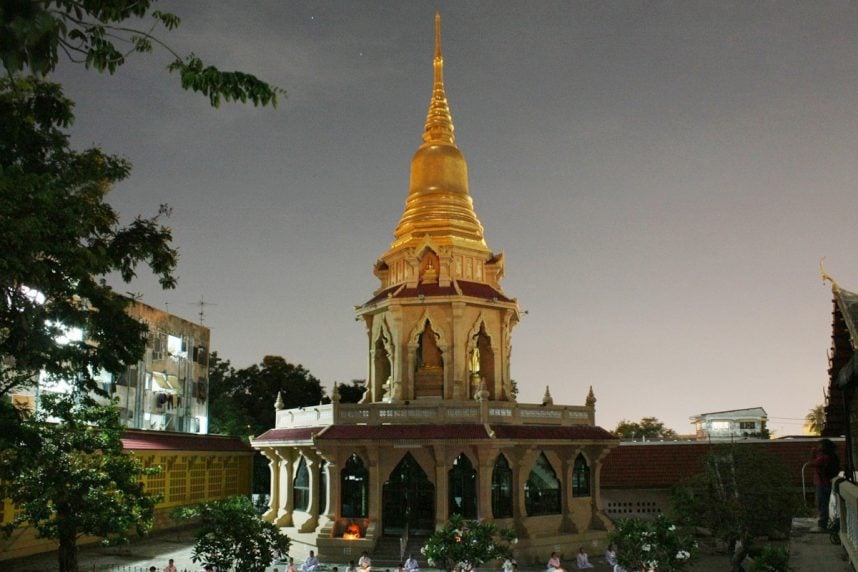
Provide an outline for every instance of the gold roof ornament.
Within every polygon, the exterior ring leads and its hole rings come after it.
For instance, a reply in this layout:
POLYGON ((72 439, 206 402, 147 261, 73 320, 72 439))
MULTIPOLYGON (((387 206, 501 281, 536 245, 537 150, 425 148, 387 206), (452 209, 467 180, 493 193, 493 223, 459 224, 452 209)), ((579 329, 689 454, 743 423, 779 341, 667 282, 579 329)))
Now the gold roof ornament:
POLYGON ((597 401, 593 391, 592 384, 589 388, 589 391, 585 401, 586 406, 591 407, 595 406, 596 401, 597 401))
POLYGON ((394 247, 428 235, 443 243, 456 243, 487 250, 483 235, 483 228, 473 208, 473 202, 468 191, 468 175, 466 160, 455 143, 454 127, 445 91, 443 75, 443 59, 441 45, 440 13, 435 14, 435 48, 433 64, 434 76, 433 89, 423 133, 423 143, 412 158, 409 194, 407 198, 404 212, 394 233, 394 247))
POLYGON ((820 273, 821 278, 823 282, 828 281, 832 284, 832 292, 836 294, 840 291, 840 288, 836 281, 825 271, 824 265, 825 257, 821 257, 819 265, 820 273))

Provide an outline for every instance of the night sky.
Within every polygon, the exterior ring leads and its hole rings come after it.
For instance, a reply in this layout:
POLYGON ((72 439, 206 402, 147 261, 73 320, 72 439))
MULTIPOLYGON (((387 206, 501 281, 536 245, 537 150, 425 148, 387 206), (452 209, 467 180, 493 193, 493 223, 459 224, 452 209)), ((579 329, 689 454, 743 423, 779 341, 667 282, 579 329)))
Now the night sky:
POLYGON ((202 297, 214 350, 240 368, 273 354, 304 365, 327 386, 366 376, 367 337, 352 311, 379 287, 371 265, 387 249, 407 196, 410 158, 419 145, 431 91, 435 9, 442 12, 446 86, 459 146, 468 161, 471 193, 490 248, 507 255, 504 290, 528 311, 513 334, 512 370, 523 402, 536 402, 549 384, 556 403, 582 405, 591 384, 597 398, 597 423, 611 429, 620 420, 656 416, 681 433, 692 432, 688 417, 703 412, 763 406, 777 435, 800 433, 802 417, 824 398, 831 324, 831 292, 819 279, 819 259, 845 289, 858 290, 858 4, 843 2, 247 2, 182 2, 158 4, 184 18, 180 30, 159 35, 181 53, 194 52, 210 63, 255 74, 289 91, 276 109, 226 104, 215 111, 202 96, 184 92, 164 69, 171 57, 165 52, 134 57, 113 78, 66 65, 55 76, 77 103, 76 146, 96 145, 132 160, 134 171, 108 198, 127 220, 170 203, 175 244, 180 249, 179 288, 163 293, 147 275, 120 291, 141 292, 145 302, 196 321, 202 297))

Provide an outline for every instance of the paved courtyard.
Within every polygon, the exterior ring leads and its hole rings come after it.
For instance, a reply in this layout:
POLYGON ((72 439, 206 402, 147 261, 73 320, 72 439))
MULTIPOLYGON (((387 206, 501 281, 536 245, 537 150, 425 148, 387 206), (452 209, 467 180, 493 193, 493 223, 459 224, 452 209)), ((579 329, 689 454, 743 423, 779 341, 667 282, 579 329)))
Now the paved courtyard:
MULTIPOLYGON (((167 565, 168 559, 172 558, 180 572, 201 571, 203 566, 192 563, 192 529, 182 529, 157 534, 126 547, 112 547, 90 546, 82 548, 79 559, 81 572, 148 572, 149 566, 155 566, 159 572, 167 565)), ((816 534, 809 531, 815 519, 795 519, 790 539, 791 569, 797 572, 855 572, 845 559, 845 552, 842 547, 832 544, 827 534, 816 534)), ((55 554, 42 554, 0 564, 0 568, 5 572, 45 572, 57 569, 55 554)), ((729 568, 726 555, 704 547, 702 556, 692 567, 693 572, 726 572, 729 568)), ((596 555, 590 560, 595 564, 594 570, 609 571, 609 567, 600 556, 596 555)), ((327 570, 336 564, 341 572, 345 571, 345 563, 328 563, 327 570)), ((284 572, 285 566, 271 566, 266 572, 276 570, 284 572)), ((522 572, 545 572, 541 569, 521 568, 522 572)), ((378 572, 386 572, 387 568, 380 568, 378 572)), ((570 546, 569 555, 575 551, 570 546)))

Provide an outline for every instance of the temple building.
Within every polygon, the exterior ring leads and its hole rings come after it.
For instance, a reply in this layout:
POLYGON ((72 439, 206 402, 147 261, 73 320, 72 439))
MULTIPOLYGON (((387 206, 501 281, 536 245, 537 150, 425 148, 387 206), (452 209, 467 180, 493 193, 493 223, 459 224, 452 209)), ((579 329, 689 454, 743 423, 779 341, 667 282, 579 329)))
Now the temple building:
POLYGON ((421 144, 411 162, 410 189, 391 246, 372 267, 381 284, 368 301, 355 308, 367 332, 367 389, 360 404, 341 403, 335 387, 331 404, 286 411, 278 398, 276 427, 253 439, 251 444, 270 460, 271 501, 265 518, 279 525, 293 539, 292 552, 298 558, 313 548, 323 561, 342 562, 357 558, 363 550, 374 552, 401 539, 416 553, 422 539, 457 513, 471 519, 490 520, 517 531, 516 555, 520 562, 545 562, 551 551, 581 546, 601 549, 611 524, 600 503, 600 471, 604 457, 619 441, 595 423, 595 396, 582 387, 583 405, 555 405, 547 386, 542 403, 526 404, 516 402, 517 388, 510 377, 511 333, 521 317, 520 305, 499 286, 505 271, 504 256, 489 249, 469 191, 466 159, 455 143, 454 127, 445 92, 440 34, 440 16, 436 16, 433 89, 421 144))

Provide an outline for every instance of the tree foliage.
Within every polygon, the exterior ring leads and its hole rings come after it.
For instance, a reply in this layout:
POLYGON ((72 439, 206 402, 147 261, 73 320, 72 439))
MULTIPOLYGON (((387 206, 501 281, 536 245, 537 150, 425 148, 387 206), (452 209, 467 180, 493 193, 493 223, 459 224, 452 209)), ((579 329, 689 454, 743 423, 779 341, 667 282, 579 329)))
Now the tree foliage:
POLYGON ((674 508, 684 524, 705 527, 733 548, 730 555, 732 570, 738 570, 754 539, 765 536, 783 537, 789 533, 792 517, 799 509, 802 500, 790 482, 788 469, 776 455, 753 445, 718 445, 705 459, 703 473, 677 486, 673 496, 674 508))
POLYGON ((364 379, 353 379, 350 385, 343 384, 339 384, 337 388, 340 398, 340 403, 359 403, 367 390, 366 383, 364 379))
POLYGON ((676 431, 666 427, 663 422, 659 421, 656 417, 644 417, 638 422, 629 421, 624 419, 620 421, 613 432, 620 438, 652 439, 667 438, 671 438, 676 436, 676 431))
POLYGON ((164 208, 153 218, 138 217, 126 227, 119 224, 119 216, 103 199, 110 186, 128 176, 129 166, 126 160, 94 150, 72 151, 65 129, 73 121, 71 102, 63 96, 60 86, 33 78, 13 80, 0 79, 0 244, 4 245, 0 263, 0 364, 0 396, 34 381, 33 372, 43 371, 53 378, 68 380, 87 390, 96 389, 93 376, 103 369, 116 374, 143 354, 146 327, 124 313, 129 300, 117 294, 105 284, 105 276, 114 273, 130 282, 141 263, 150 266, 165 288, 173 287, 177 252, 170 247, 171 231, 159 221, 167 212, 164 208), (73 331, 86 332, 86 337, 67 335, 73 331))
POLYGON ((77 572, 77 540, 84 535, 98 536, 110 543, 126 541, 131 530, 144 535, 152 525, 154 507, 158 499, 145 493, 140 477, 158 472, 158 468, 144 468, 138 459, 123 450, 121 435, 124 429, 118 409, 113 405, 100 405, 85 394, 42 394, 40 411, 22 418, 11 444, 9 435, 4 435, 4 445, 0 450, 0 475, 9 485, 0 491, 14 503, 18 511, 14 520, 3 531, 10 535, 16 527, 24 523, 34 528, 39 536, 56 540, 59 545, 59 571, 77 572))
POLYGON ((510 558, 512 554, 511 544, 516 543, 517 539, 513 530, 498 528, 493 522, 467 521, 460 515, 453 515, 443 527, 435 531, 427 540, 421 551, 431 566, 451 572, 457 565, 468 570, 477 568, 490 561, 510 558))
POLYGON ((823 429, 825 424, 825 411, 824 404, 819 404, 810 409, 805 418, 805 428, 808 433, 816 435, 821 435, 823 429))
MULTIPOLYGON (((301 365, 293 365, 280 356, 265 356, 260 364, 237 370, 233 368, 228 360, 221 360, 214 351, 210 357, 209 381, 210 385, 210 432, 236 436, 248 440, 250 435, 258 435, 274 427, 276 415, 275 404, 278 394, 282 396, 284 407, 288 409, 315 405, 329 400, 319 380, 301 365)), ((267 467, 268 461, 258 452, 254 457, 253 493, 267 494, 270 490, 270 473, 267 467)))
POLYGON ((255 510, 250 500, 245 497, 238 496, 190 507, 177 508, 172 515, 178 519, 186 520, 195 519, 197 523, 192 561, 214 564, 218 570, 240 570, 250 572, 264 572, 274 557, 287 553, 291 542, 273 523, 263 521, 255 510))
POLYGON ((154 46, 159 46, 174 57, 167 70, 179 73, 182 88, 204 94, 215 108, 223 101, 251 102, 255 105, 276 105, 278 95, 286 93, 281 89, 270 85, 249 74, 237 71, 225 72, 206 64, 194 54, 180 55, 153 33, 160 27, 163 31, 172 31, 180 26, 180 18, 174 14, 153 9, 154 0, 54 0, 50 2, 7 1, 0 4, 0 58, 9 75, 28 71, 41 77, 54 71, 62 54, 70 61, 101 72, 114 73, 131 54, 152 52, 154 46))
POLYGON ((617 546, 618 563, 628 570, 649 570, 656 569, 660 572, 678 572, 687 569, 696 558, 696 543, 691 535, 679 528, 663 515, 659 515, 654 521, 638 519, 622 519, 617 522, 615 530, 610 533, 610 541, 617 546))

